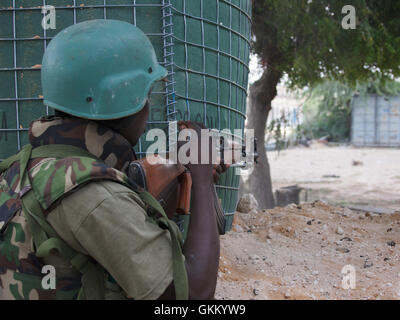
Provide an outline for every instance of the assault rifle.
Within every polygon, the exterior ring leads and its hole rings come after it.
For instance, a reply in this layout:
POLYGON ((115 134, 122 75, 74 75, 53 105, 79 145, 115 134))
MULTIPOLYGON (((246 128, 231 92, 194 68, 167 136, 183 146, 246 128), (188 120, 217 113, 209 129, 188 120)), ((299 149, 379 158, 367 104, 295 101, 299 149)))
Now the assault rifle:
MULTIPOLYGON (((171 161, 168 156, 164 158, 162 163, 156 159, 160 155, 151 155, 131 162, 127 169, 128 176, 141 187, 150 193, 158 200, 165 211, 168 217, 172 218, 176 213, 182 215, 190 213, 190 205, 192 181, 190 173, 184 165, 171 161)), ((248 164, 242 163, 224 164, 224 138, 221 137, 221 141, 219 150, 221 154, 219 165, 214 165, 213 172, 215 183, 218 181, 219 174, 225 172, 231 167, 238 167, 245 168, 248 164)), ((215 210, 219 233, 221 235, 225 234, 226 224, 225 214, 220 201, 218 197, 215 184, 214 183, 213 188, 213 201, 215 210)), ((254 149, 254 162, 257 163, 258 157, 255 140, 254 149)), ((242 146, 242 156, 246 156, 245 146, 242 146)), ((230 141, 231 150, 234 150, 235 145, 230 141)))

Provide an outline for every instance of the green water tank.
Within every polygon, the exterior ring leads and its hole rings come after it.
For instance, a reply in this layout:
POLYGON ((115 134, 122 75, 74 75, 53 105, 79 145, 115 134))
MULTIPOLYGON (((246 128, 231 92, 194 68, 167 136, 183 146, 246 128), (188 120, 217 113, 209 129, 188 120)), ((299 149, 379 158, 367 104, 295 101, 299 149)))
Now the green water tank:
MULTIPOLYGON (((154 45, 159 62, 168 70, 168 82, 159 84, 154 90, 148 128, 159 128, 166 129, 170 121, 179 120, 189 120, 203 122, 208 128, 225 129, 244 129, 246 106, 251 29, 251 0, 87 0, 0 0, 0 160, 15 153, 24 145, 28 143, 27 130, 31 121, 45 114, 52 114, 52 109, 43 105, 40 80, 41 61, 44 51, 53 36, 71 24, 92 19, 113 19, 126 21, 140 27, 148 36, 154 45)), ((239 177, 235 173, 234 169, 230 169, 220 180, 217 190, 227 217, 227 230, 230 230, 238 196, 239 177)), ((142 139, 135 149, 140 156, 144 156, 149 143, 142 139)))

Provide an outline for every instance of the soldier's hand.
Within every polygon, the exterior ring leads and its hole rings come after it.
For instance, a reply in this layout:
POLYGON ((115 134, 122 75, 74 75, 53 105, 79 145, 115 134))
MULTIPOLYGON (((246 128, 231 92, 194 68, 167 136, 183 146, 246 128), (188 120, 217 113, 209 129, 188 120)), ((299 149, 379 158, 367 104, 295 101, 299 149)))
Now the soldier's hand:
MULTIPOLYGON (((191 173, 192 177, 193 183, 202 183, 206 184, 214 182, 213 174, 212 153, 212 141, 209 137, 208 145, 202 140, 201 129, 208 129, 201 123, 189 121, 179 121, 178 126, 180 130, 188 129, 193 130, 193 133, 197 135, 197 164, 191 163, 185 165, 191 173), (207 163, 202 164, 201 162, 202 154, 207 150, 202 150, 205 145, 208 149, 208 159, 207 163)), ((178 144, 178 148, 180 148, 182 144, 178 144)))

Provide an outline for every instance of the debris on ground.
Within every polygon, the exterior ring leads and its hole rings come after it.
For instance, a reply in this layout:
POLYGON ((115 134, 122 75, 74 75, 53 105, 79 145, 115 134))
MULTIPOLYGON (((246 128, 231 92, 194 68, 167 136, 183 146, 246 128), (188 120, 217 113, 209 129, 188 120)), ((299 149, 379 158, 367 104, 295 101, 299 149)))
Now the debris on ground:
POLYGON ((322 178, 331 179, 340 179, 340 176, 336 175, 323 175, 322 178))
POLYGON ((242 213, 250 213, 258 210, 258 203, 253 194, 246 194, 242 196, 237 206, 237 211, 241 212, 242 213))
POLYGON ((290 186, 284 187, 275 191, 275 193, 276 205, 280 207, 284 207, 292 203, 299 204, 300 202, 300 193, 303 189, 301 188, 297 185, 292 185, 294 186, 290 186))
POLYGON ((357 161, 353 160, 352 163, 353 166, 362 166, 363 164, 363 162, 361 161, 357 161))

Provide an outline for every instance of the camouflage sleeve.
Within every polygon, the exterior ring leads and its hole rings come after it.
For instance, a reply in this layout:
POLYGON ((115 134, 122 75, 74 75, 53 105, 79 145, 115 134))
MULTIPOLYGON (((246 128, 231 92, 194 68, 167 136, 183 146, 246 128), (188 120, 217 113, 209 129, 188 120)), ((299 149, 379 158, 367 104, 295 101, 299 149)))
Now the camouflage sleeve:
POLYGON ((48 220, 62 238, 76 250, 91 256, 101 264, 113 277, 128 296, 138 300, 143 299, 153 300, 158 298, 173 280, 172 273, 172 259, 171 240, 168 231, 161 229, 148 218, 146 212, 138 203, 138 195, 126 187, 111 181, 103 181, 101 182, 93 182, 65 198, 48 216, 48 220))

